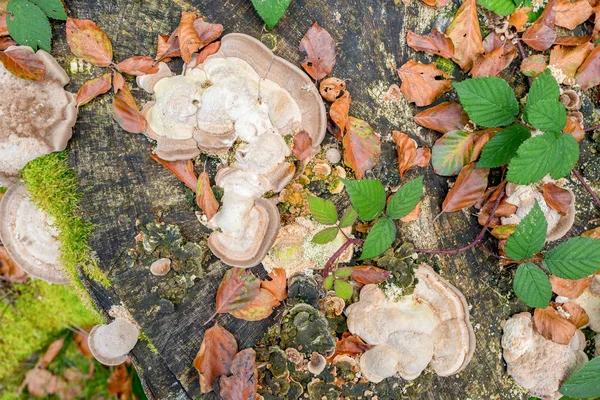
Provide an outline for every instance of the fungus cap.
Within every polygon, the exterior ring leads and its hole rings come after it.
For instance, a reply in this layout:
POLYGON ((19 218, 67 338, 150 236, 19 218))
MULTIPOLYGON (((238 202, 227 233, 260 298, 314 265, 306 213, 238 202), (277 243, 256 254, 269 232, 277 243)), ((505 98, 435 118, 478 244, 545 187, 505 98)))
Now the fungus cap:
POLYGON ((128 357, 128 353, 132 350, 137 342, 139 334, 139 330, 137 326, 123 318, 117 318, 108 325, 96 325, 90 332, 88 339, 88 345, 93 356, 101 363, 109 366, 118 365, 126 361, 128 357))
POLYGON ((327 362, 324 356, 316 352, 312 352, 310 360, 308 363, 307 368, 309 372, 316 376, 322 373, 326 366, 327 362))
POLYGON ((158 65, 158 71, 153 74, 149 74, 138 76, 136 78, 136 82, 138 86, 148 93, 153 94, 154 92, 154 87, 158 81, 164 78, 172 76, 172 72, 167 64, 161 61, 158 65))
POLYGON ((153 275, 158 276, 163 276, 167 274, 171 269, 171 260, 168 258, 160 258, 152 263, 150 267, 150 270, 153 275))
POLYGON ((14 262, 30 276, 50 283, 61 284, 66 284, 68 280, 59 261, 60 251, 60 243, 57 238, 59 231, 51 225, 49 216, 35 205, 31 199, 24 184, 19 183, 10 187, 0 202, 0 239, 14 262))

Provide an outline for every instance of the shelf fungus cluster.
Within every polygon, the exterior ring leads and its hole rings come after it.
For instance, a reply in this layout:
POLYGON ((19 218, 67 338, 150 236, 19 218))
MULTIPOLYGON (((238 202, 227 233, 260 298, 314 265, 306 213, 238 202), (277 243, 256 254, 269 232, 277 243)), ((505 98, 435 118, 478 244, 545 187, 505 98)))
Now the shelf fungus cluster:
POLYGON ((57 237, 59 232, 53 225, 51 218, 34 204, 30 197, 24 184, 19 183, 10 187, 4 195, 0 204, 0 239, 11 257, 28 275, 51 283, 64 284, 68 282, 58 258, 60 254, 60 243, 57 237))
POLYGON ((208 242, 212 252, 229 265, 245 268, 259 264, 272 246, 279 229, 279 213, 274 202, 263 198, 266 192, 280 192, 295 175, 295 165, 289 161, 291 137, 302 129, 311 136, 313 147, 317 149, 325 134, 326 120, 324 107, 317 90, 307 76, 295 66, 276 56, 258 40, 242 34, 230 34, 223 37, 219 51, 198 65, 195 57, 184 67, 184 74, 173 76, 166 65, 162 65, 156 74, 138 78, 138 85, 155 95, 155 101, 147 104, 143 111, 148 123, 146 135, 157 142, 156 154, 161 158, 170 161, 191 159, 203 152, 222 155, 234 149, 232 161, 218 172, 215 183, 223 188, 222 208, 208 223, 214 230, 208 242))
MULTIPOLYGON (((65 149, 77 117, 77 112, 75 95, 64 90, 64 86, 69 82, 68 76, 53 57, 42 49, 35 53, 45 66, 46 72, 43 80, 37 82, 20 78, 7 71, 0 62, 0 85, 4 97, 0 103, 0 185, 7 187, 16 182, 19 171, 30 161, 40 156, 65 149)), ((20 46, 9 47, 6 51, 33 51, 30 47, 20 46)))
POLYGON ((361 372, 366 379, 376 383, 397 374, 408 380, 416 379, 429 364, 439 376, 450 376, 463 370, 470 361, 475 349, 475 337, 469 318, 467 302, 463 295, 447 281, 442 278, 429 266, 421 264, 415 272, 418 282, 412 295, 403 296, 397 301, 389 300, 382 290, 375 285, 371 284, 364 286, 360 293, 360 301, 349 306, 346 311, 349 331, 363 339, 366 343, 373 346, 360 357, 361 372))

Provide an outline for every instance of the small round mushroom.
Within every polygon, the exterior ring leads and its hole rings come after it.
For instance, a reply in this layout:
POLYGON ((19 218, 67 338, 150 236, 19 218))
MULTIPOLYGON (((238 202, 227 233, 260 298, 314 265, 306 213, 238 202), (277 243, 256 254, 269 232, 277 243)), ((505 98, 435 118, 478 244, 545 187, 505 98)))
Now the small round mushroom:
POLYGON ((150 269, 151 273, 156 276, 163 276, 167 274, 171 269, 171 260, 168 258, 162 258, 155 261, 151 264, 150 269))
POLYGON ((312 374, 316 376, 323 372, 326 366, 327 362, 324 356, 316 352, 312 352, 310 360, 307 366, 308 371, 312 373, 312 374))
POLYGON ((139 330, 136 325, 123 318, 117 318, 108 325, 96 325, 91 331, 88 337, 88 342, 91 353, 101 363, 109 366, 118 365, 126 361, 128 357, 128 353, 132 350, 137 342, 139 334, 139 330))
POLYGON ((558 100, 564 105, 566 109, 572 111, 578 111, 581 107, 581 101, 579 95, 573 89, 568 89, 563 91, 558 100))
POLYGON ((17 265, 32 277, 56 284, 67 284, 68 280, 59 261, 60 251, 60 243, 57 237, 59 233, 56 227, 52 225, 50 217, 36 206, 31 199, 24 184, 19 183, 10 187, 0 202, 0 239, 4 245, 6 250, 17 265))
POLYGON ((326 151, 326 155, 325 153, 327 159, 330 163, 335 164, 339 163, 341 160, 341 154, 339 150, 335 148, 330 148, 326 151))

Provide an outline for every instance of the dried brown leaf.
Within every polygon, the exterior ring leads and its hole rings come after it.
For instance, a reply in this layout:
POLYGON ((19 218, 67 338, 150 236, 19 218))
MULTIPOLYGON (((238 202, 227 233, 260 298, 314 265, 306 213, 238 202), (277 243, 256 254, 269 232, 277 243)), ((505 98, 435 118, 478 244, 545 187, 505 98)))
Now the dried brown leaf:
POLYGON ((496 133, 500 131, 500 128, 490 128, 479 131, 473 132, 474 139, 474 143, 470 161, 472 162, 476 161, 479 157, 485 145, 496 133))
POLYGON ((534 321, 537 331, 545 338, 559 344, 565 345, 569 344, 577 329, 571 322, 564 318, 552 307, 548 307, 544 309, 535 309, 534 314, 534 321))
POLYGON ((401 91, 409 102, 413 102, 418 106, 425 106, 429 105, 444 93, 452 89, 450 77, 437 68, 435 63, 428 64, 424 64, 410 60, 397 70, 399 76, 402 82, 401 87, 401 91))
POLYGON ((553 7, 555 0, 549 0, 545 8, 540 17, 536 20, 534 24, 528 28, 526 30, 522 36, 523 41, 532 48, 539 51, 544 51, 550 48, 556 39, 557 36, 554 30, 555 13, 553 7))
POLYGON ((159 157, 155 154, 151 153, 150 157, 162 165, 175 175, 175 176, 189 188, 196 192, 198 184, 198 180, 196 177, 193 164, 191 160, 186 160, 170 161, 164 160, 159 157))
POLYGON ((238 350, 238 345, 233 335, 228 331, 217 323, 205 331, 203 340, 199 351, 192 365, 198 370, 200 377, 200 387, 202 393, 207 393, 213 391, 213 385, 217 377, 227 375, 231 372, 232 363, 238 350))
POLYGON ((124 78, 123 75, 116 71, 114 71, 113 74, 113 90, 116 94, 118 92, 124 87, 126 83, 124 78))
POLYGON ((408 223, 417 220, 421 213, 421 209, 422 201, 419 201, 419 202, 415 208, 408 214, 400 219, 401 222, 408 223))
POLYGON ((194 22, 197 17, 195 13, 182 11, 182 14, 178 28, 178 35, 179 47, 181 52, 181 56, 185 63, 189 63, 193 53, 196 53, 202 45, 202 43, 198 34, 194 28, 194 22))
POLYGON ((16 46, 18 45, 12 38, 8 37, 0 37, 0 51, 3 51, 7 49, 12 46, 16 46))
POLYGON ((202 64, 208 57, 218 52, 221 46, 221 42, 219 41, 210 44, 203 48, 202 49, 198 55, 196 62, 196 65, 202 64))
POLYGON ((132 383, 133 377, 129 373, 125 362, 115 367, 108 379, 107 391, 111 395, 116 396, 120 399, 130 399, 132 395, 132 383))
POLYGON ((470 70, 476 55, 483 52, 483 46, 481 33, 476 6, 476 0, 465 0, 457 12, 454 19, 446 30, 446 35, 448 35, 454 44, 454 60, 465 72, 470 70))
POLYGON ((249 348, 241 351, 236 355, 231 366, 232 376, 225 376, 221 378, 219 382, 220 390, 220 396, 225 400, 253 400, 257 398, 258 382, 258 375, 255 358, 256 354, 253 349, 249 348))
POLYGON ((261 288, 258 295, 248 304, 244 307, 229 311, 229 313, 236 318, 248 321, 259 321, 265 319, 271 315, 275 307, 277 307, 280 303, 268 289, 261 288))
POLYGON ((200 47, 203 47, 217 40, 221 35, 223 31, 223 25, 219 24, 215 24, 209 23, 203 20, 203 18, 198 18, 193 21, 193 26, 200 40, 200 47))
POLYGON ((332 71, 336 61, 336 54, 335 41, 326 29, 320 27, 316 21, 308 30, 302 39, 299 46, 299 50, 307 54, 306 59, 302 62, 302 66, 305 70, 313 79, 320 80, 327 76, 332 71))
POLYGON ((454 56, 454 45, 451 39, 447 36, 434 28, 428 36, 423 36, 416 34, 412 31, 409 31, 406 38, 407 42, 407 45, 417 51, 421 51, 440 56, 449 59, 454 56))
POLYGON ((393 131, 393 139, 396 145, 399 165, 399 171, 402 178, 404 178, 405 173, 410 169, 416 166, 428 166, 431 156, 430 148, 417 148, 417 143, 407 135, 398 131, 393 131))
POLYGON ((467 124, 470 119, 460 104, 456 102, 444 102, 420 112, 415 115, 413 119, 417 124, 444 134, 453 131, 460 130, 467 124))
POLYGON ((391 274, 390 272, 380 268, 372 266, 360 266, 352 268, 352 273, 351 277, 356 281, 365 285, 368 284, 379 284, 387 280, 391 274))
POLYGON ((360 354, 370 349, 372 347, 362 340, 359 336, 353 335, 349 332, 344 332, 341 339, 336 341, 336 348, 334 353, 329 360, 331 360, 337 355, 349 355, 351 356, 360 354))
POLYGON ((18 283, 22 283, 28 280, 28 276, 12 259, 8 253, 4 246, 0 245, 0 278, 9 282, 18 283))
POLYGON ((196 189, 196 203, 204 213, 209 222, 217 212, 219 208, 219 204, 214 195, 212 188, 210 184, 210 180, 209 176, 207 172, 203 171, 198 177, 196 189))
POLYGON ((580 121, 576 116, 567 114, 567 123, 564 129, 563 127, 563 132, 568 133, 575 137, 576 141, 579 142, 585 138, 585 132, 584 127, 580 121))
POLYGON ((520 68, 521 72, 525 75, 530 77, 534 77, 540 74, 546 69, 547 65, 547 60, 545 56, 541 54, 536 54, 525 58, 521 63, 520 68))
POLYGON ((582 90, 586 90, 596 85, 600 84, 600 46, 596 46, 593 50, 588 56, 584 62, 580 67, 577 72, 576 78, 576 82, 580 85, 582 90))
POLYGON ((89 80, 82 85, 78 91, 76 99, 77 106, 79 107, 88 103, 95 98, 100 95, 106 93, 110 90, 112 85, 111 82, 112 82, 111 73, 109 72, 104 74, 100 77, 89 80))
POLYGON ((351 96, 349 92, 345 91, 341 97, 336 100, 331 106, 329 115, 332 121, 339 127, 340 131, 339 136, 343 136, 347 127, 348 121, 348 117, 349 109, 351 101, 351 96))
POLYGON ((294 135, 293 148, 293 153, 296 158, 301 161, 307 160, 311 157, 312 151, 312 139, 306 131, 302 130, 294 135))
MULTIPOLYGON (((550 53, 550 59, 549 64, 556 68, 560 69, 566 77, 570 79, 572 84, 577 71, 594 48, 594 45, 590 42, 588 42, 578 46, 565 46, 557 45, 553 47, 550 53)), ((566 81, 563 83, 567 84, 570 83, 566 81)))
POLYGON ((587 20, 593 13, 593 9, 588 0, 556 0, 554 3, 553 10, 555 13, 555 24, 562 27, 572 30, 587 20))
POLYGON ((66 24, 66 33, 67 41, 72 52, 76 57, 81 58, 96 66, 109 66, 112 62, 113 55, 111 42, 107 35, 91 20, 81 20, 68 18, 66 24))
POLYGON ((166 61, 171 58, 181 56, 179 45, 178 34, 179 30, 178 28, 170 35, 158 35, 157 53, 154 60, 160 61, 158 60, 166 61))
POLYGON ((159 71, 158 65, 154 65, 154 61, 152 57, 146 56, 135 56, 126 59, 117 64, 117 69, 122 72, 130 75, 139 76, 149 74, 153 74, 159 71))
POLYGON ((581 328, 589 323, 589 317, 585 310, 582 307, 575 303, 550 303, 554 308, 561 307, 564 312, 568 314, 567 320, 573 324, 577 329, 581 328))
MULTIPOLYGON (((509 41, 504 41, 501 45, 490 52, 476 55, 474 59, 472 68, 469 73, 474 77, 496 76, 510 65, 513 60, 517 57, 517 48, 509 41)), ((487 37, 495 35, 494 32, 487 37)))
POLYGON ((581 234, 581 236, 588 237, 590 237, 600 239, 600 227, 597 227, 586 231, 581 234))
POLYGON ((509 24, 515 28, 519 32, 523 32, 528 21, 528 13, 534 8, 530 7, 524 7, 516 10, 510 16, 508 20, 509 24))
POLYGON ((232 268, 226 272, 219 287, 216 298, 216 313, 227 313, 245 307, 253 301, 258 296, 260 291, 261 281, 253 275, 249 270, 238 268, 232 268))
POLYGON ((41 81, 45 77, 46 71, 46 65, 28 48, 24 48, 18 47, 5 50, 6 51, 0 51, 0 61, 4 66, 5 69, 17 77, 28 80, 41 81))
POLYGON ((555 44, 565 46, 578 46, 582 44, 584 44, 588 42, 592 39, 592 35, 587 35, 589 36, 569 36, 557 37, 554 43, 555 44))
POLYGON ((87 358, 93 358, 93 356, 89 347, 88 338, 88 336, 80 332, 76 332, 74 335, 74 340, 80 353, 87 358))
POLYGON ((6 13, 0 9, 0 37, 9 35, 9 33, 6 20, 6 13))
POLYGON ((459 174, 455 183, 448 193, 442 205, 443 212, 452 212, 464 209, 472 206, 484 196, 487 187, 488 181, 489 168, 475 168, 476 163, 472 163, 463 167, 459 174))
POLYGON ((114 118, 121 128, 130 133, 143 133, 146 129, 146 121, 140 112, 136 103, 127 86, 125 86, 117 92, 113 97, 113 104, 114 118))
POLYGON ((557 211, 562 215, 566 215, 574 201, 574 198, 571 192, 558 186, 551 182, 544 184, 542 188, 544 198, 547 204, 552 208, 557 211))
POLYGON ((333 77, 324 79, 320 84, 319 90, 322 97, 327 101, 331 103, 335 102, 346 90, 346 82, 341 79, 333 77))
POLYGON ((53 374, 48 370, 40 368, 33 368, 26 373, 25 381, 27 385, 27 389, 30 395, 37 397, 45 397, 52 394, 55 394, 62 390, 66 387, 66 382, 60 377, 53 374))
MULTIPOLYGON (((423 3, 431 7, 440 8, 444 7, 451 1, 449 0, 421 0, 423 3)), ((411 0, 402 0, 404 4, 408 4, 411 0)))
POLYGON ((44 368, 48 367, 52 362, 58 355, 62 349, 64 345, 64 337, 51 343, 46 350, 43 355, 40 361, 41 366, 44 368))
POLYGON ((554 275, 550 275, 550 282, 552 287, 552 291, 558 295, 572 299, 579 297, 587 287, 589 287, 591 283, 591 278, 587 277, 577 280, 571 280, 563 278, 554 275))
POLYGON ((357 179, 362 179, 366 171, 370 170, 378 163, 381 150, 380 136, 376 134, 368 123, 357 118, 349 117, 347 128, 347 132, 343 139, 344 154, 344 163, 353 169, 357 179))
POLYGON ((263 280, 261 283, 261 287, 271 292, 275 298, 279 301, 284 301, 287 297, 287 280, 285 270, 276 268, 268 275, 272 280, 263 280))

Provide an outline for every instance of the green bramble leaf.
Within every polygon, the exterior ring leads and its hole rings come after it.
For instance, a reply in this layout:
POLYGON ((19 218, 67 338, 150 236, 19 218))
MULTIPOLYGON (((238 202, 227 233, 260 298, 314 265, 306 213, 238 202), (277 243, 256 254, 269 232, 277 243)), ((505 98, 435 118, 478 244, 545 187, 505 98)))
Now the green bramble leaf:
POLYGON ((339 297, 345 300, 347 300, 351 298, 353 293, 353 288, 351 284, 343 280, 336 280, 334 285, 334 289, 337 297, 339 297))
POLYGON ((51 51, 51 39, 52 33, 50 24, 47 17, 41 9, 34 4, 27 0, 11 0, 8 4, 6 10, 8 13, 6 20, 8 29, 11 37, 20 45, 31 47, 35 52, 38 48, 49 52, 51 51))
POLYGON ((546 308, 552 296, 552 288, 548 277, 539 267, 532 263, 524 263, 519 266, 515 275, 513 286, 515 294, 526 304, 531 307, 540 308, 546 308))
POLYGON ((543 265, 553 274, 561 278, 575 280, 583 278, 595 273, 600 269, 600 239, 588 237, 574 237, 556 247, 543 255, 543 265))
POLYGON ((508 16, 514 12, 516 8, 515 3, 511 0, 478 0, 476 3, 499 15, 504 16, 508 16))
POLYGON ((322 230, 314 235, 312 239, 312 242, 318 244, 325 244, 330 242, 334 240, 337 236, 339 229, 337 226, 333 227, 322 230))
POLYGON ((275 26, 285 13, 290 4, 292 0, 252 0, 255 9, 259 15, 263 20, 269 29, 271 29, 275 26))
POLYGON ((526 109, 525 114, 525 119, 534 127, 543 132, 561 132, 565 126, 567 121, 566 110, 563 104, 556 100, 541 100, 526 109))
POLYGON ((333 286, 334 280, 334 276, 332 275, 328 275, 323 281, 323 288, 326 290, 330 290, 333 286))
POLYGON ((331 201, 312 196, 309 196, 309 207, 313 218, 318 222, 325 225, 332 225, 337 223, 337 212, 335 206, 331 201))
POLYGON ((422 176, 404 184, 391 198, 387 206, 387 215, 393 219, 399 219, 409 214, 417 205, 421 199, 423 191, 423 178, 422 176))
POLYGON ((474 138, 470 133, 458 130, 446 133, 435 142, 432 149, 432 155, 431 159, 432 165, 436 174, 444 176, 453 176, 458 174, 465 165, 469 164, 473 150, 474 138))
POLYGON ((595 398, 600 396, 600 357, 596 357, 589 361, 580 369, 573 374, 562 386, 559 390, 560 393, 573 398, 595 398))
POLYGON ((57 20, 66 20, 68 17, 66 13, 64 5, 62 0, 29 0, 34 4, 38 6, 45 14, 49 18, 57 20))
POLYGON ((352 206, 349 206, 346 210, 342 216, 340 220, 340 225, 339 223, 340 228, 345 228, 353 225, 356 221, 358 217, 358 213, 356 211, 352 206))
POLYGON ((579 159, 579 147, 574 137, 569 134, 561 134, 547 133, 527 139, 519 148, 515 157, 513 157, 508 167, 507 180, 514 183, 525 185, 537 182, 549 173, 553 179, 558 179, 569 174, 579 159))
POLYGON ((462 105, 472 121, 481 126, 486 127, 497 127, 509 125, 519 113, 519 107, 513 91, 506 81, 500 78, 491 76, 468 79, 458 82, 452 84, 457 92, 462 105))
POLYGON ((548 68, 546 70, 539 74, 533 81, 527 97, 527 100, 525 110, 526 114, 528 109, 539 101, 548 100, 554 100, 558 101, 560 94, 560 87, 548 68))
POLYGON ((524 126, 520 124, 513 124, 501 130, 485 144, 479 161, 476 168, 491 168, 500 167, 509 163, 517 151, 520 145, 526 140, 531 137, 530 131, 524 126))
POLYGON ((353 269, 348 267, 343 267, 345 268, 340 268, 335 271, 334 275, 338 278, 342 278, 349 277, 351 274, 352 276, 353 269))
POLYGON ((363 260, 375 257, 386 251, 394 241, 396 233, 396 228, 393 221, 389 218, 381 218, 371 229, 363 245, 362 253, 359 260, 363 260))
POLYGON ((536 254, 541 250, 545 242, 547 229, 547 221, 537 201, 536 200, 534 205, 530 212, 525 216, 515 229, 514 233, 510 235, 506 243, 505 250, 507 256, 516 261, 533 257, 536 254))
POLYGON ((348 193, 351 201, 359 216, 364 221, 371 221, 378 217, 384 209, 386 202, 386 193, 382 183, 376 180, 350 180, 342 179, 348 193))

